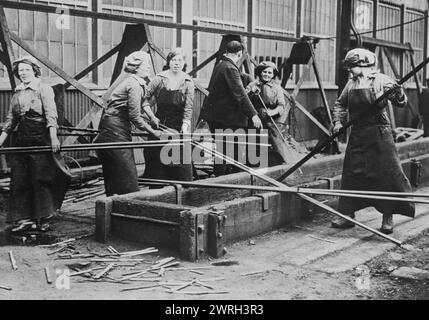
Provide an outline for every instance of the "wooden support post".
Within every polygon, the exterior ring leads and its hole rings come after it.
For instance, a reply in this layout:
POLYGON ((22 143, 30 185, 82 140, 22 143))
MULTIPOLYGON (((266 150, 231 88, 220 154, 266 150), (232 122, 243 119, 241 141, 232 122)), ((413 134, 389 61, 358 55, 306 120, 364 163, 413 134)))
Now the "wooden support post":
MULTIPOLYGON (((350 48, 351 41, 350 36, 351 29, 350 26, 350 21, 352 18, 352 4, 355 2, 352 0, 343 0, 338 2, 338 6, 337 21, 340 21, 337 25, 337 33, 340 37, 337 42, 336 57, 337 62, 343 61, 347 52, 350 48)), ((338 72, 337 71, 336 82, 339 88, 339 92, 341 92, 345 86, 348 80, 348 72, 342 68, 337 68, 338 72)))
POLYGON ((208 225, 208 216, 207 212, 198 212, 196 215, 196 259, 198 260, 202 260, 206 258, 208 253, 208 239, 207 235, 208 225))
POLYGON ((191 210, 181 211, 180 218, 180 253, 181 259, 189 261, 196 261, 197 259, 196 250, 197 252, 196 237, 197 232, 196 227, 196 216, 191 210))
POLYGON ((96 212, 96 223, 95 238, 97 242, 106 243, 108 237, 110 233, 111 225, 111 216, 113 205, 113 199, 109 198, 105 200, 98 200, 96 203, 95 214, 96 212))
POLYGON ((10 30, 9 30, 3 6, 0 6, 0 41, 2 46, 3 56, 2 62, 6 66, 12 90, 14 91, 16 84, 15 78, 12 69, 12 63, 15 59, 11 40, 10 35, 10 30))
POLYGON ((218 214, 209 213, 208 218, 208 228, 207 232, 208 242, 208 254, 212 257, 217 259, 222 257, 225 253, 225 239, 226 241, 225 232, 225 224, 227 217, 220 210, 218 214))
POLYGON ((313 67, 316 78, 321 94, 322 100, 328 116, 329 118, 330 124, 333 125, 332 117, 331 112, 324 88, 323 86, 322 79, 321 79, 317 65, 317 63, 313 46, 311 43, 308 43, 311 52, 313 63, 313 67))

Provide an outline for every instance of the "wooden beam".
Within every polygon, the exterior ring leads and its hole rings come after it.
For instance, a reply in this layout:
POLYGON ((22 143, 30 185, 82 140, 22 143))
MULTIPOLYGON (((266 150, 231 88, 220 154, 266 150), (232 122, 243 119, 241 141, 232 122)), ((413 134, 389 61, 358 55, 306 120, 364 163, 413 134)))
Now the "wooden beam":
POLYGON ((322 80, 320 76, 318 68, 315 54, 313 46, 311 43, 307 43, 309 44, 313 62, 313 67, 316 78, 316 80, 318 84, 322 99, 324 105, 331 125, 333 125, 333 122, 330 108, 323 85, 322 80))
POLYGON ((340 35, 336 45, 336 56, 337 66, 336 83, 341 93, 346 84, 348 80, 348 72, 342 68, 341 63, 345 57, 346 53, 350 48, 350 34, 351 30, 350 23, 350 19, 352 19, 352 8, 353 0, 343 0, 337 2, 338 6, 337 19, 339 23, 337 25, 337 35, 340 35))
MULTIPOLYGON (((95 61, 89 66, 74 76, 72 77, 76 80, 79 80, 84 77, 100 65, 106 61, 120 50, 122 44, 119 44, 113 48, 104 55, 95 61)), ((65 88, 69 87, 71 84, 69 83, 64 84, 65 88)))
MULTIPOLYGON (((400 50, 405 51, 409 50, 408 46, 404 44, 388 41, 387 40, 375 39, 373 38, 362 36, 363 44, 381 46, 400 50)), ((350 38, 356 42, 356 38, 353 36, 350 38)))
POLYGON ((7 69, 9 79, 13 92, 16 86, 16 83, 12 68, 12 63, 15 59, 12 45, 10 37, 10 30, 9 30, 3 6, 0 6, 0 41, 2 45, 4 61, 4 63, 7 69))
POLYGON ((216 52, 192 70, 189 73, 190 76, 195 76, 198 71, 202 69, 214 60, 215 60, 218 54, 218 52, 216 52))
MULTIPOLYGON (((280 36, 234 30, 227 30, 219 28, 182 24, 157 20, 147 19, 121 15, 117 14, 110 14, 98 12, 93 12, 86 10, 81 10, 72 8, 68 8, 68 14, 71 16, 75 16, 121 22, 133 24, 146 24, 166 28, 172 28, 186 30, 190 30, 208 33, 223 34, 233 34, 248 37, 259 38, 271 40, 275 40, 289 42, 296 42, 298 39, 294 37, 280 36)), ((34 11, 51 13, 55 14, 58 8, 57 6, 43 5, 24 2, 19 2, 3 0, 2 5, 6 8, 10 8, 22 10, 34 11)))

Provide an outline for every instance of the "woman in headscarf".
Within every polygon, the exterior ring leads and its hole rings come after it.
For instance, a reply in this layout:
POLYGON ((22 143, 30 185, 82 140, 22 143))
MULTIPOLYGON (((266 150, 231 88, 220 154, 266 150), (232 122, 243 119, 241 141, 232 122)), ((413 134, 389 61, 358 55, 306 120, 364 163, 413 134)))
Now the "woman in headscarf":
MULTIPOLYGON (((97 143, 120 142, 132 142, 132 125, 141 130, 145 130, 157 138, 159 138, 159 132, 155 131, 143 120, 141 112, 141 107, 142 99, 145 93, 145 78, 149 75, 150 69, 150 57, 147 53, 140 51, 136 51, 126 57, 124 71, 126 75, 122 81, 113 91, 108 101, 108 105, 104 112, 99 128, 100 132, 94 140, 97 143)), ((116 194, 125 194, 138 191, 138 179, 133 149, 118 149, 116 150, 101 150, 97 152, 102 164, 105 184, 106 195, 109 196, 116 194)))
MULTIPOLYGON (((342 179, 342 189, 378 191, 405 192, 411 192, 411 186, 403 171, 394 142, 389 118, 385 108, 391 103, 398 107, 404 107, 407 103, 407 98, 402 87, 389 77, 375 70, 376 60, 375 54, 365 49, 358 48, 352 50, 347 53, 344 64, 352 76, 335 104, 333 114, 334 132, 338 132, 342 126, 341 122, 348 113, 352 120, 358 117, 362 111, 371 107, 375 109, 353 126, 349 139, 344 161, 342 179), (376 107, 372 105, 376 99, 392 88, 391 94, 376 107)), ((400 214, 414 218, 415 210, 414 204, 410 203, 352 198, 340 198, 339 205, 339 212, 354 218, 355 212, 363 208, 373 206, 383 215, 381 231, 386 234, 393 233, 393 214, 400 214)), ((351 228, 355 224, 343 219, 339 219, 331 223, 333 228, 351 228)))
POLYGON ((286 157, 281 156, 284 151, 284 141, 280 135, 282 134, 274 124, 283 114, 285 111, 285 100, 283 91, 279 84, 275 81, 278 79, 279 73, 277 66, 273 62, 267 61, 263 61, 256 67, 255 72, 256 80, 252 82, 246 87, 246 91, 248 92, 252 102, 262 121, 264 128, 268 128, 269 134, 269 141, 272 147, 269 151, 269 155, 268 162, 269 166, 279 165, 286 162, 286 157))
MULTIPOLYGON (((181 48, 176 48, 169 53, 164 71, 160 73, 149 83, 144 102, 144 109, 155 127, 162 125, 182 134, 191 134, 191 123, 193 111, 194 87, 194 83, 191 77, 184 72, 185 68, 185 55, 181 48), (153 113, 151 106, 156 109, 156 114, 153 113)), ((184 153, 182 149, 180 154, 187 153, 180 159, 180 163, 168 164, 160 157, 161 151, 159 148, 146 149, 145 154, 146 170, 145 168, 144 178, 192 181, 193 177, 193 171, 191 161, 191 148, 186 148, 184 153)))
POLYGON ((14 232, 25 231, 29 229, 46 230, 49 226, 47 222, 61 206, 70 178, 66 168, 60 169, 58 160, 61 160, 59 153, 60 145, 57 135, 57 112, 53 89, 40 81, 41 72, 40 67, 35 59, 30 56, 26 56, 13 62, 13 71, 15 76, 21 80, 21 84, 16 87, 15 92, 11 100, 10 107, 0 138, 0 147, 11 133, 11 145, 15 147, 23 147, 52 145, 52 153, 58 153, 55 157, 50 153, 37 153, 17 154, 10 156, 9 163, 11 170, 11 179, 9 203, 9 209, 6 222, 10 224, 10 231, 14 232))

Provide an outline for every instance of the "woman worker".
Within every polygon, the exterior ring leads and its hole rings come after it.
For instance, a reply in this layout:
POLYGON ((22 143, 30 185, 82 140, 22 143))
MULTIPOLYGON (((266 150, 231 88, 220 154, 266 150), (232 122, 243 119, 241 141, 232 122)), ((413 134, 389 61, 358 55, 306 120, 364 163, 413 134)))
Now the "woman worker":
MULTIPOLYGON (((144 102, 144 110, 148 115, 155 127, 162 125, 181 133, 186 134, 191 133, 191 122, 193 111, 194 87, 194 83, 191 77, 184 72, 185 68, 185 55, 181 48, 176 48, 169 53, 164 71, 160 73, 149 83, 144 102), (151 104, 156 106, 156 114, 154 114, 151 108, 151 104)), ((145 149, 145 158, 146 166, 144 178, 188 181, 192 181, 193 175, 190 152, 191 148, 185 148, 186 152, 190 153, 180 158, 180 164, 170 165, 165 164, 160 157, 160 148, 145 149)))
MULTIPOLYGON (((159 133, 151 128, 143 119, 140 109, 145 90, 145 82, 144 78, 147 77, 150 71, 150 57, 147 53, 140 51, 136 51, 129 55, 125 60, 124 71, 126 75, 122 82, 114 89, 108 101, 108 105, 104 112, 99 128, 100 132, 94 140, 95 143, 121 142, 132 142, 132 124, 139 129, 147 131, 155 137, 159 138, 159 133)), ((97 153, 102 163, 106 194, 108 196, 115 194, 124 194, 138 191, 138 179, 133 149, 117 149, 115 150, 99 150, 97 153)))
MULTIPOLYGON (((393 139, 392 130, 386 110, 389 102, 398 107, 404 107, 407 102, 407 98, 401 86, 387 76, 378 72, 375 68, 376 58, 372 52, 359 48, 348 52, 345 59, 345 66, 350 72, 352 77, 347 84, 335 104, 333 114, 334 132, 338 132, 342 126, 341 121, 348 112, 352 120, 359 116, 362 111, 372 106, 376 99, 390 89, 394 88, 387 100, 382 101, 376 110, 366 116, 353 126, 349 139, 344 161, 342 179, 342 189, 399 192, 411 192, 411 186, 402 169, 393 139)), ((414 218, 415 210, 414 204, 390 201, 366 200, 355 198, 340 198, 339 205, 340 212, 353 218, 356 211, 366 207, 373 206, 383 215, 381 231, 386 234, 393 233, 393 214, 400 214, 414 218)), ((332 228, 352 228, 354 224, 343 219, 332 221, 332 228)))
POLYGON ((284 141, 281 136, 281 133, 273 122, 278 120, 282 116, 285 111, 285 100, 283 91, 279 84, 275 82, 279 74, 277 67, 273 62, 267 61, 263 61, 256 67, 255 72, 256 80, 252 82, 246 87, 246 91, 250 94, 250 98, 262 121, 264 128, 268 128, 269 132, 269 141, 272 147, 269 153, 269 166, 279 165, 285 162, 285 160, 281 155, 284 149, 284 141), (260 97, 267 108, 266 110, 259 97, 260 97))
MULTIPOLYGON (((25 153, 10 156, 9 163, 11 170, 11 179, 9 203, 9 210, 7 216, 7 222, 10 226, 10 232, 16 232, 25 231, 29 229, 46 230, 49 226, 47 222, 61 206, 70 177, 57 166, 60 157, 58 153, 54 158, 52 153, 25 153)), ((40 81, 41 71, 37 62, 32 56, 25 56, 13 63, 13 71, 15 76, 21 80, 21 84, 17 86, 11 100, 10 107, 0 138, 0 147, 4 143, 7 137, 12 133, 11 145, 15 147, 22 147, 51 145, 53 154, 60 150, 60 143, 57 136, 57 113, 53 89, 40 81)))

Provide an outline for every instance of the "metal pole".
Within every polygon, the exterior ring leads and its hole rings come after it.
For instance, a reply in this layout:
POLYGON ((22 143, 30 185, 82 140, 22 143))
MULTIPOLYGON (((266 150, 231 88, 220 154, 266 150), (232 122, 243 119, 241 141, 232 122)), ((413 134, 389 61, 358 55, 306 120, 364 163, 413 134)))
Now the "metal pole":
MULTIPOLYGON (((359 121, 365 116, 373 111, 378 109, 378 105, 382 100, 386 99, 389 94, 393 92, 393 89, 390 89, 377 99, 369 108, 365 110, 356 118, 346 123, 338 132, 333 134, 329 137, 326 137, 324 142, 314 148, 315 149, 303 158, 286 172, 275 180, 282 181, 298 169, 305 163, 315 155, 320 152, 337 138, 341 135, 347 131, 347 129, 359 121)), ((400 86, 411 78, 429 63, 429 56, 419 65, 402 79, 397 82, 400 86)))

